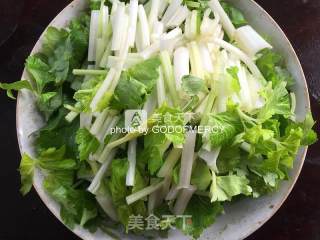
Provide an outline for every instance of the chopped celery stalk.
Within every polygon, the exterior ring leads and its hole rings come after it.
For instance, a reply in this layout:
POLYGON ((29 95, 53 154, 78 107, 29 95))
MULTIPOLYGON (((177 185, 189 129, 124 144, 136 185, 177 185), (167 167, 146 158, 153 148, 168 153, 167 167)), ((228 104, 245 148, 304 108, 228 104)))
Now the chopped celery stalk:
POLYGON ((212 149, 211 151, 204 150, 206 149, 201 149, 198 154, 200 158, 204 160, 207 164, 213 171, 218 172, 217 164, 217 160, 220 153, 221 147, 217 147, 219 148, 212 149))
MULTIPOLYGON (((111 68, 108 73, 105 80, 104 80, 102 84, 98 90, 92 101, 90 105, 92 111, 96 111, 97 108, 100 101, 108 90, 112 83, 112 81, 116 80, 116 76, 118 75, 116 69, 112 68, 111 68)), ((120 79, 120 76, 119 77, 120 79)))
MULTIPOLYGON (((160 187, 160 189, 150 194, 148 200, 148 213, 151 214, 153 213, 154 209, 160 205, 161 204, 160 200, 163 200, 160 198, 161 190, 162 190, 160 187)), ((153 178, 150 181, 151 184, 153 184, 157 182, 157 179, 153 178)))
POLYGON ((65 109, 66 107, 66 109, 74 112, 78 112, 79 114, 79 112, 75 107, 68 104, 64 104, 65 105, 63 105, 65 109))
POLYGON ((164 26, 162 22, 156 21, 155 21, 152 28, 151 38, 151 42, 153 43, 159 40, 162 35, 164 31, 164 26))
MULTIPOLYGON (((114 149, 111 149, 106 146, 103 149, 103 146, 101 151, 100 147, 97 152, 92 156, 93 160, 98 160, 96 161, 103 164, 105 162, 112 151, 114 149)), ((121 135, 120 134, 116 134, 112 136, 110 141, 115 141, 121 137, 121 135)))
POLYGON ((156 191, 162 187, 164 183, 164 181, 160 181, 162 182, 156 182, 153 184, 141 190, 130 195, 126 197, 126 201, 128 205, 130 205, 135 202, 143 198, 156 191))
POLYGON ((240 148, 245 151, 249 153, 251 152, 251 145, 248 143, 246 142, 244 142, 240 144, 240 148))
POLYGON ((163 17, 162 16, 162 21, 164 24, 166 26, 170 20, 174 15, 177 11, 179 7, 182 3, 182 0, 172 0, 163 17))
POLYGON ((96 55, 95 63, 96 61, 96 67, 99 67, 101 59, 102 59, 104 52, 105 48, 105 44, 104 39, 100 38, 97 38, 96 43, 96 52, 95 57, 96 55))
MULTIPOLYGON (((125 68, 123 69, 127 69, 143 61, 143 57, 137 56, 139 57, 128 57, 125 62, 123 67, 125 68)), ((107 62, 107 68, 116 68, 120 62, 122 60, 118 57, 114 56, 109 56, 107 62)))
POLYGON ((82 112, 81 114, 80 112, 80 128, 85 128, 89 129, 91 128, 92 118, 92 114, 90 113, 86 113, 82 112))
POLYGON ((196 187, 192 186, 189 186, 181 190, 175 204, 173 209, 173 213, 176 215, 182 215, 184 212, 192 196, 196 190, 196 187))
POLYGON ((146 48, 141 52, 140 53, 141 57, 145 60, 146 60, 156 55, 160 50, 160 41, 158 40, 156 41, 148 47, 146 48))
POLYGON ((94 178, 89 186, 87 190, 93 194, 96 194, 98 191, 100 187, 101 181, 103 178, 107 170, 110 165, 111 162, 115 156, 116 152, 116 149, 112 150, 114 151, 111 151, 104 163, 101 166, 97 173, 96 173, 94 178))
POLYGON ((156 108, 157 104, 157 92, 155 88, 154 88, 150 95, 148 96, 147 100, 144 105, 143 108, 143 110, 147 112, 147 116, 151 116, 156 108))
POLYGON ((250 57, 248 56, 239 49, 231 44, 223 40, 218 39, 214 39, 213 42, 223 48, 235 55, 248 66, 249 69, 255 77, 259 79, 264 86, 266 84, 266 80, 264 78, 259 69, 250 57))
POLYGON ((103 26, 102 33, 102 39, 106 42, 109 37, 112 33, 112 28, 110 23, 109 22, 109 8, 107 6, 103 6, 103 17, 102 22, 103 26))
POLYGON ((77 112, 70 111, 65 117, 66 121, 68 121, 70 123, 80 114, 77 112))
POLYGON ((137 138, 142 135, 143 135, 143 133, 137 132, 132 132, 134 133, 129 133, 122 138, 119 139, 110 143, 106 146, 107 147, 105 148, 110 150, 114 148, 130 141, 137 138))
POLYGON ((221 23, 224 29, 228 35, 230 39, 233 39, 236 30, 232 22, 225 11, 224 10, 219 1, 220 0, 211 0, 209 3, 209 5, 213 12, 219 16, 221 23))
POLYGON ((96 199, 99 204, 104 211, 112 220, 117 222, 118 220, 118 218, 116 210, 113 203, 112 198, 110 195, 104 194, 98 194, 97 196, 96 194, 96 199))
POLYGON ((138 8, 139 3, 138 0, 131 0, 129 4, 129 29, 132 29, 132 33, 129 37, 129 45, 130 47, 134 47, 135 40, 136 36, 137 26, 138 8))
POLYGON ((153 31, 154 23, 158 20, 158 16, 160 7, 160 4, 161 0, 151 0, 151 7, 150 12, 148 18, 149 25, 150 31, 151 32, 153 31))
POLYGON ((240 104, 243 110, 249 111, 253 110, 253 103, 251 97, 249 84, 247 78, 246 72, 244 68, 239 63, 238 66, 239 71, 238 72, 238 78, 240 85, 240 90, 239 95, 241 100, 241 104, 240 104))
POLYGON ((94 122, 90 130, 91 134, 95 135, 99 133, 100 129, 103 125, 103 124, 105 121, 107 117, 108 113, 107 109, 106 111, 105 109, 103 112, 99 114, 99 115, 94 122))
POLYGON ((157 176, 161 178, 165 178, 167 176, 172 174, 172 171, 174 167, 180 158, 181 157, 182 149, 177 149, 175 148, 171 150, 166 159, 164 163, 160 169, 157 175, 157 176))
POLYGON ((140 32, 141 48, 144 49, 150 46, 150 33, 149 26, 147 18, 143 5, 139 5, 138 11, 139 27, 140 32))
POLYGON ((207 124, 207 117, 209 116, 207 116, 211 111, 212 110, 216 95, 215 97, 215 95, 214 91, 211 91, 208 96, 208 98, 206 102, 206 103, 202 116, 200 124, 200 126, 205 126, 203 125, 207 124))
POLYGON ((96 42, 98 27, 99 16, 99 12, 98 10, 94 10, 91 12, 90 31, 89 39, 88 54, 88 61, 95 61, 96 59, 96 42))
POLYGON ((178 96, 174 82, 175 82, 174 77, 173 68, 171 62, 170 56, 168 52, 166 51, 164 51, 160 53, 160 58, 164 76, 164 79, 169 90, 170 95, 173 102, 174 106, 179 106, 179 96, 178 96))
POLYGON ((103 70, 87 69, 73 69, 73 74, 76 75, 82 76, 89 75, 105 75, 109 72, 107 70, 103 70))
POLYGON ((191 14, 190 29, 190 38, 195 38, 198 34, 199 33, 198 30, 198 14, 199 14, 197 10, 193 10, 191 14))
POLYGON ((189 14, 189 11, 187 6, 180 6, 177 11, 173 16, 168 22, 166 26, 169 28, 175 27, 179 26, 185 21, 189 14))
POLYGON ((202 63, 202 61, 198 45, 195 41, 192 41, 188 46, 190 54, 191 72, 192 75, 202 79, 204 79, 204 73, 202 63))
POLYGON ((169 3, 168 4, 168 0, 161 0, 160 3, 158 15, 159 18, 162 18, 163 15, 165 10, 166 10, 169 3))
POLYGON ((264 49, 269 48, 271 49, 272 47, 269 43, 254 30, 251 26, 250 27, 249 25, 238 28, 235 33, 235 39, 239 47, 247 54, 251 57, 253 57, 259 52, 264 49))
POLYGON ((179 189, 176 185, 173 185, 168 193, 165 198, 165 200, 170 201, 175 200, 177 197, 180 191, 180 187, 179 189))
POLYGON ((195 131, 191 131, 186 133, 186 140, 184 145, 183 148, 181 159, 181 164, 179 182, 178 186, 181 188, 188 188, 190 185, 191 176, 194 159, 194 154, 196 138, 197 133, 195 131))
POLYGON ((137 140, 135 139, 131 141, 130 141, 128 145, 128 156, 129 168, 127 172, 126 179, 126 186, 134 186, 135 184, 135 178, 136 160, 136 154, 137 140))
POLYGON ((157 80, 157 93, 158 103, 158 107, 161 107, 165 101, 166 99, 165 89, 163 73, 161 66, 159 69, 159 78, 157 80))
POLYGON ((213 73, 214 70, 213 67, 212 59, 208 48, 204 43, 200 43, 199 45, 199 49, 202 62, 204 70, 210 73, 213 73))
POLYGON ((176 49, 174 53, 174 71, 176 86, 177 91, 181 91, 182 78, 185 76, 190 74, 189 63, 190 58, 188 49, 184 47, 179 47, 181 48, 176 49))
POLYGON ((112 116, 108 116, 105 120, 103 124, 100 128, 98 132, 96 134, 96 138, 101 142, 103 142, 105 133, 106 133, 109 128, 110 125, 113 119, 113 117, 112 116))
POLYGON ((125 33, 123 25, 129 21, 124 21, 124 18, 125 20, 127 16, 125 12, 125 5, 124 3, 120 3, 117 7, 117 9, 113 18, 112 19, 112 27, 113 31, 112 40, 111 50, 115 51, 120 50, 121 46, 122 39, 122 35, 125 33))
POLYGON ((107 62, 109 57, 111 53, 111 41, 109 41, 102 56, 99 66, 102 68, 106 68, 107 66, 107 62))

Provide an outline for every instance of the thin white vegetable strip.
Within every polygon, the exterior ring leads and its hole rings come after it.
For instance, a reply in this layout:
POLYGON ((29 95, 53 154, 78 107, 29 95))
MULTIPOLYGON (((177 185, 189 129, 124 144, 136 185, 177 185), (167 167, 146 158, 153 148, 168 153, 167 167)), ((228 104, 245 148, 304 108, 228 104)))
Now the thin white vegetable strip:
POLYGON ((138 10, 138 16, 140 28, 139 26, 140 33, 139 31, 141 38, 140 36, 141 46, 143 50, 149 46, 150 46, 150 35, 149 26, 147 18, 143 5, 139 5, 138 10))
POLYGON ((224 29, 228 35, 230 39, 233 39, 236 30, 230 19, 227 14, 224 10, 219 1, 220 0, 211 0, 209 3, 209 5, 213 12, 215 12, 215 14, 218 14, 222 25, 224 29))
POLYGON ((167 24, 174 15, 178 9, 181 4, 182 4, 182 0, 172 0, 163 17, 162 16, 162 21, 166 27, 167 24))
POLYGON ((160 53, 160 58, 164 76, 165 81, 170 93, 171 99, 173 102, 175 106, 178 106, 179 101, 178 96, 175 85, 174 80, 174 74, 169 53, 166 51, 164 51, 160 53))
POLYGON ((151 0, 151 8, 148 18, 150 32, 154 31, 153 30, 154 24, 157 20, 158 22, 158 16, 160 8, 160 2, 163 0, 151 0))
POLYGON ((190 187, 181 190, 175 204, 173 209, 173 213, 176 215, 182 215, 184 212, 192 196, 196 190, 196 187, 194 186, 188 186, 190 187))
POLYGON ((177 11, 175 15, 171 18, 167 24, 167 28, 168 26, 169 28, 179 26, 185 21, 189 14, 189 10, 188 10, 187 6, 180 6, 177 11))
POLYGON ((164 13, 167 8, 168 4, 168 1, 166 0, 161 0, 160 3, 158 15, 159 18, 162 18, 164 13))
POLYGON ((241 105, 244 110, 249 111, 253 110, 253 105, 248 81, 247 80, 246 72, 244 68, 239 64, 238 67, 239 71, 238 73, 238 77, 240 85, 240 91, 239 93, 241 101, 241 105))
POLYGON ((96 199, 97 201, 104 211, 112 220, 117 222, 118 221, 118 217, 112 200, 111 196, 104 194, 100 194, 96 196, 96 199))
POLYGON ((155 21, 153 24, 151 36, 151 41, 152 43, 157 41, 161 39, 160 38, 164 31, 164 27, 163 23, 159 21, 155 21))
POLYGON ((174 53, 174 71, 176 86, 177 91, 179 91, 181 90, 182 78, 185 76, 190 74, 190 69, 189 64, 190 66, 189 59, 190 61, 189 51, 188 49, 184 47, 179 47, 181 48, 176 49, 174 53))
POLYGON ((167 195, 165 199, 165 200, 170 201, 176 199, 181 189, 179 188, 177 187, 179 186, 173 185, 167 195))
POLYGON ((212 149, 211 151, 204 150, 206 149, 201 149, 198 154, 200 158, 204 160, 210 168, 216 172, 218 172, 217 164, 217 160, 220 153, 221 147, 217 147, 219 148, 212 149))
POLYGON ((156 41, 148 47, 146 48, 141 52, 140 53, 141 57, 145 60, 146 60, 154 56, 159 53, 160 49, 160 41, 158 40, 156 41))
MULTIPOLYGON (((160 201, 161 195, 160 197, 161 193, 161 189, 162 190, 161 188, 156 191, 150 194, 148 198, 148 213, 151 214, 153 213, 154 209, 160 205, 161 203, 161 199, 160 201)), ((150 182, 151 184, 156 183, 157 179, 154 179, 154 178, 150 180, 150 182)))
POLYGON ((100 100, 102 99, 104 95, 107 91, 115 77, 117 72, 116 69, 112 68, 111 68, 108 73, 105 80, 103 82, 93 99, 90 105, 92 111, 95 111, 100 100))
POLYGON ((188 188, 190 185, 191 176, 194 158, 194 154, 196 138, 196 133, 195 131, 191 131, 186 133, 186 138, 182 153, 181 162, 180 174, 179 181, 179 185, 177 185, 181 188, 188 188))
POLYGON ((158 107, 161 107, 165 101, 166 99, 165 88, 163 76, 163 72, 161 66, 159 69, 159 78, 157 80, 157 95, 158 103, 158 107))
POLYGON ((111 49, 114 51, 120 50, 121 46, 121 42, 122 36, 125 32, 123 26, 123 22, 124 24, 123 18, 125 18, 125 7, 124 3, 120 3, 117 7, 117 9, 113 18, 112 19, 112 25, 113 29, 112 42, 111 49))
POLYGON ((167 176, 172 174, 172 171, 174 167, 180 158, 181 157, 182 149, 173 148, 168 155, 164 163, 160 169, 157 175, 159 178, 163 178, 167 176))
MULTIPOLYGON (((122 67, 125 69, 127 69, 143 61, 145 59, 142 57, 128 57, 125 62, 124 66, 122 67)), ((116 68, 119 64, 121 59, 118 57, 114 56, 110 56, 108 57, 107 66, 109 68, 116 68)))
POLYGON ((159 182, 161 183, 156 183, 149 186, 141 190, 126 197, 126 201, 128 205, 130 205, 135 202, 143 198, 156 191, 162 187, 164 183, 164 181, 159 182))
POLYGON ((213 66, 212 59, 210 55, 210 53, 207 47, 204 43, 200 43, 199 46, 199 50, 202 62, 202 64, 204 68, 207 72, 212 73, 213 71, 213 66))
POLYGON ((100 11, 98 10, 94 10, 91 12, 90 31, 89 39, 88 54, 88 61, 95 61, 96 59, 96 40, 98 27, 99 15, 100 11))
POLYGON ((87 190, 93 194, 96 194, 99 189, 101 182, 101 181, 105 174, 107 170, 110 165, 111 162, 115 156, 116 152, 116 149, 115 149, 111 151, 106 160, 101 166, 99 170, 96 174, 93 180, 89 186, 87 190))
POLYGON ((130 0, 129 9, 129 27, 132 31, 132 33, 129 37, 129 45, 130 47, 134 47, 135 39, 136 38, 137 26, 138 8, 139 3, 138 0, 130 0))
POLYGON ((143 107, 143 110, 147 112, 147 116, 151 116, 156 108, 157 104, 157 92, 155 88, 154 88, 150 95, 149 96, 143 107))
POLYGON ((108 113, 108 110, 105 110, 100 114, 99 115, 94 122, 90 130, 91 134, 96 135, 98 133, 104 122, 107 117, 108 113))
POLYGON ((104 141, 104 136, 108 129, 113 119, 113 117, 112 116, 108 116, 105 120, 103 124, 100 128, 98 133, 96 133, 96 136, 99 141, 102 142, 104 141))
POLYGON ((126 177, 126 185, 129 186, 134 186, 135 182, 135 177, 136 159, 136 154, 137 140, 135 139, 131 141, 130 141, 128 145, 128 158, 129 166, 126 177))
POLYGON ((267 48, 271 49, 272 47, 269 43, 254 30, 251 26, 250 27, 249 25, 238 28, 235 33, 235 39, 240 48, 241 49, 251 57, 253 57, 260 51, 267 48))
POLYGON ((252 73, 253 74, 264 84, 266 83, 266 81, 261 73, 259 69, 256 65, 251 59, 250 57, 249 57, 239 49, 231 44, 223 40, 218 39, 214 39, 213 42, 221 47, 234 54, 242 61, 246 64, 252 73))
POLYGON ((91 128, 92 118, 92 114, 90 113, 82 113, 84 112, 80 113, 80 128, 85 128, 89 129, 91 128))

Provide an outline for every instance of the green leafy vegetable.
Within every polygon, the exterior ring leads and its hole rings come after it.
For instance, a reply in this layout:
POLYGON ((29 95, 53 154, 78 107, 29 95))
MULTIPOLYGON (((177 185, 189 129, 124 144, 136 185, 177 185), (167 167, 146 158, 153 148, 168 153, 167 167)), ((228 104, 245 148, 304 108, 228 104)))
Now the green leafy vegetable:
POLYGON ((275 86, 280 83, 283 82, 287 82, 287 87, 291 88, 294 84, 294 81, 292 77, 288 71, 284 67, 283 59, 280 55, 276 53, 271 49, 265 49, 260 52, 259 57, 256 62, 257 65, 260 70, 264 76, 266 80, 271 81, 273 86, 275 86))
POLYGON ((227 14, 230 18, 235 27, 238 28, 240 27, 248 24, 247 20, 246 20, 241 11, 234 7, 230 4, 225 2, 221 2, 221 4, 227 14))
POLYGON ((189 203, 184 215, 188 215, 193 217, 191 219, 187 219, 186 222, 185 227, 183 227, 183 222, 180 218, 177 222, 177 227, 182 230, 186 234, 191 236, 194 238, 199 238, 204 229, 210 226, 214 223, 217 216, 222 213, 223 209, 222 205, 219 202, 211 203, 209 199, 204 197, 197 196, 193 196, 189 203))
POLYGON ((193 170, 191 180, 191 184, 197 187, 197 189, 201 191, 205 191, 207 189, 211 182, 211 175, 210 170, 207 165, 203 161, 199 161, 199 159, 195 164, 195 166, 193 170))
POLYGON ((76 142, 79 146, 78 147, 80 157, 80 161, 88 160, 89 156, 91 153, 95 153, 99 147, 100 143, 95 136, 94 136, 85 128, 80 128, 77 132, 76 138, 76 142))
POLYGON ((21 185, 20 192, 24 195, 25 195, 31 190, 33 182, 34 170, 35 165, 35 161, 30 157, 26 154, 24 153, 21 160, 19 169, 21 177, 21 185))
POLYGON ((184 76, 182 79, 182 88, 185 92, 191 96, 193 96, 197 95, 201 92, 208 92, 208 90, 203 79, 189 75, 188 76, 184 76))

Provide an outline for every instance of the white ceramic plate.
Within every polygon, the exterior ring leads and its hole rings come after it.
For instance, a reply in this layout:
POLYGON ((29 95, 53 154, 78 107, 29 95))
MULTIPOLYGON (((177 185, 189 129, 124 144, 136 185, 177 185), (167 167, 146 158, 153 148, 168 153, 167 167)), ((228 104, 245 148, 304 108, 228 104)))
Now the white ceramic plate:
MULTIPOLYGON (((230 240, 236 240, 243 239, 252 233, 264 224, 280 207, 291 191, 300 173, 306 154, 307 148, 302 148, 298 154, 292 171, 290 180, 282 183, 280 190, 277 193, 257 199, 248 199, 240 201, 225 207, 225 214, 217 219, 216 223, 206 230, 201 237, 201 239, 230 240)), ((297 107, 296 112, 298 119, 302 119, 305 115, 310 106, 307 85, 302 68, 294 50, 285 35, 276 23, 261 7, 251 0, 227 0, 240 9, 244 14, 246 18, 253 27, 261 33, 268 35, 277 51, 281 53, 286 60, 289 70, 296 81, 296 86, 295 91, 297 98, 297 107)), ((35 107, 33 96, 28 91, 24 91, 19 94, 17 106, 17 127, 18 139, 21 152, 26 152, 33 155, 33 139, 30 137, 31 133, 43 126, 43 121, 35 107)), ((86 8, 86 0, 75 0, 69 5, 51 22, 49 26, 64 27, 84 9, 86 8)), ((43 176, 38 169, 35 174, 34 183, 34 187, 45 204, 56 217, 61 220, 59 214, 59 207, 45 192, 42 187, 43 176)), ((99 231, 94 234, 92 234, 78 226, 73 232, 84 240, 93 240, 110 239, 110 237, 99 231)), ((176 230, 169 233, 169 239, 174 239, 178 240, 189 239, 176 230)), ((32 53, 40 52, 43 34, 36 44, 32 53)), ((121 235, 121 239, 132 239, 136 237, 121 235)), ((29 79, 25 70, 21 79, 29 79)))

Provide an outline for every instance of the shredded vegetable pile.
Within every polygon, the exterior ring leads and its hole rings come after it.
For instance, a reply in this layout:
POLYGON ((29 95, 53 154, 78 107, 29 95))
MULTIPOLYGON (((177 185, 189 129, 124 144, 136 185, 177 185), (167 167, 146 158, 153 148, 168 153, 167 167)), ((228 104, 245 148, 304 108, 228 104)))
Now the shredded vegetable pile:
POLYGON ((149 237, 166 236, 172 225, 196 239, 223 211, 223 203, 247 198, 257 198, 277 190, 282 180, 287 180, 300 147, 309 145, 317 141, 317 135, 312 129, 314 122, 310 111, 303 120, 295 116, 296 98, 293 92, 295 81, 286 68, 284 61, 269 42, 250 26, 240 11, 227 3, 216 0, 206 1, 161 0, 139 1, 102 1, 89 2, 90 9, 72 21, 66 29, 48 28, 44 36, 42 51, 26 59, 26 66, 30 79, 9 84, 1 83, 1 88, 6 89, 9 97, 14 98, 12 91, 25 89, 34 93, 39 110, 42 114, 46 125, 34 134, 36 155, 32 156, 23 153, 20 169, 22 185, 21 191, 24 195, 30 191, 35 168, 41 169, 45 176, 43 184, 45 190, 61 207, 61 218, 70 229, 78 225, 93 231, 100 229, 110 234, 116 234, 115 229, 121 228, 123 232, 142 235, 149 237), (151 216, 159 222, 152 227, 146 225, 151 216), (191 220, 184 222, 182 216, 188 216, 191 220), (140 114, 130 116, 130 110, 140 114), (172 216, 169 222, 163 216, 172 216))

